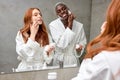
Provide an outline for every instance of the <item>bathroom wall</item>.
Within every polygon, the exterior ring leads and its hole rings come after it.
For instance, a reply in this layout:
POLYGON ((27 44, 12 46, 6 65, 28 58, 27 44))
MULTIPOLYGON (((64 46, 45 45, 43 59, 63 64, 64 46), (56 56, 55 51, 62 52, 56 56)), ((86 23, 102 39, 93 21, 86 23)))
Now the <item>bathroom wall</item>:
POLYGON ((100 32, 101 29, 99 28, 103 25, 102 24, 105 20, 106 14, 106 10, 108 6, 108 4, 109 4, 111 0, 92 0, 92 4, 91 15, 91 23, 90 36, 90 40, 97 36, 100 32))

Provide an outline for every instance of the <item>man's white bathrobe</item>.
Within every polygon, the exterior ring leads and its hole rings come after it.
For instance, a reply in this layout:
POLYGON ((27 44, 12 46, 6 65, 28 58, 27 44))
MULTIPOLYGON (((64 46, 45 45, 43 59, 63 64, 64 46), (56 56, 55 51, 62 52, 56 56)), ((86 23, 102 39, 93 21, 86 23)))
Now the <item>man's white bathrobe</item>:
POLYGON ((45 62, 46 63, 50 63, 52 59, 53 53, 48 57, 46 51, 45 52, 46 48, 45 50, 46 47, 40 47, 40 44, 39 46, 38 42, 31 40, 33 39, 28 38, 27 44, 26 42, 25 44, 21 33, 20 32, 19 30, 16 37, 16 51, 19 56, 18 57, 19 60, 21 61, 20 64, 19 64, 17 69, 16 70, 17 72, 22 71, 32 70, 37 69, 42 69, 45 62))
POLYGON ((65 28, 63 24, 59 18, 53 21, 49 24, 49 29, 53 40, 56 44, 56 46, 54 58, 53 65, 58 65, 58 61, 60 60, 64 60, 64 65, 72 65, 77 64, 75 65, 79 64, 77 56, 78 57, 80 57, 84 50, 84 48, 82 49, 81 53, 77 53, 75 47, 76 47, 76 43, 77 44, 81 45, 80 44, 84 47, 85 47, 86 43, 86 38, 83 27, 83 24, 80 23, 75 20, 73 21, 73 25, 72 30, 68 28, 65 28))

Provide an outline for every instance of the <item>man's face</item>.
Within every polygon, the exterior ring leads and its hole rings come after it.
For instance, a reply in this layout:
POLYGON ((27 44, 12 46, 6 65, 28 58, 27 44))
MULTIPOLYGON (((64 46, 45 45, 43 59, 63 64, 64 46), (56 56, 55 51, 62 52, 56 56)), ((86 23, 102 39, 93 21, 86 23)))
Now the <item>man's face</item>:
POLYGON ((62 5, 58 5, 56 8, 56 12, 59 17, 63 20, 69 19, 68 18, 69 14, 68 13, 68 8, 64 5, 60 4, 62 5))

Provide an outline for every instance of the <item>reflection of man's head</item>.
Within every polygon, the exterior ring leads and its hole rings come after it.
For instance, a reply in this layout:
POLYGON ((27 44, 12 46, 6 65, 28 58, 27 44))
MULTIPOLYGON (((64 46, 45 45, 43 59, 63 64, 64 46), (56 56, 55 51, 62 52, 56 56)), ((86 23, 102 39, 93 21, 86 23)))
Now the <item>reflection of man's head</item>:
POLYGON ((68 19, 69 13, 68 15, 68 10, 69 10, 67 6, 63 3, 62 2, 58 2, 55 6, 55 9, 56 13, 60 18, 66 20, 64 19, 68 19))

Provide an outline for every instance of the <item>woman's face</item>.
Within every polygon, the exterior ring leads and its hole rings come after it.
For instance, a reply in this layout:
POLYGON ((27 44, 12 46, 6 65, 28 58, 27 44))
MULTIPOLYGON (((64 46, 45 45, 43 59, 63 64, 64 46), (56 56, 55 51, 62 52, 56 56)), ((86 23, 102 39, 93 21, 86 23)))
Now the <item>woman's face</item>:
POLYGON ((35 9, 32 11, 32 23, 38 23, 40 26, 42 23, 42 16, 39 10, 35 9))
POLYGON ((105 29, 106 23, 108 22, 104 22, 101 27, 101 33, 103 33, 105 29))

